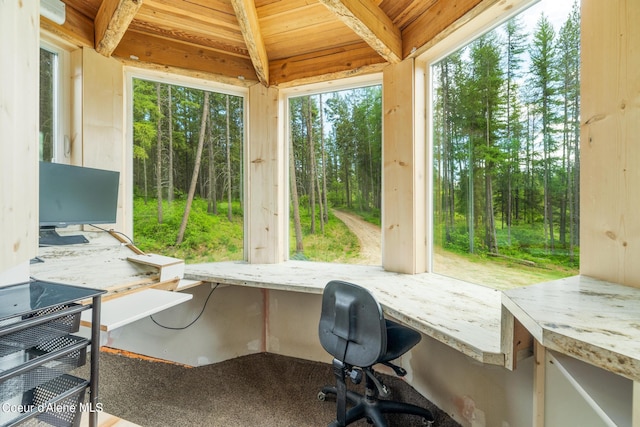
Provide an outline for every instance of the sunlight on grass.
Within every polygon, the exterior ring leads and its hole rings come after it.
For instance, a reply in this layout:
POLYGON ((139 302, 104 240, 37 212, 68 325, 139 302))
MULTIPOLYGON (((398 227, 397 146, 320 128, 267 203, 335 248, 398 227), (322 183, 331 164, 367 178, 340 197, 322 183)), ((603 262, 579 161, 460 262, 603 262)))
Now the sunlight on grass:
MULTIPOLYGON (((163 222, 158 224, 156 199, 149 199, 146 204, 142 198, 135 198, 134 203, 134 242, 142 251, 184 259, 188 264, 240 260, 244 260, 243 227, 243 216, 239 203, 234 203, 232 221, 227 220, 227 203, 218 203, 218 215, 208 214, 206 200, 194 199, 183 242, 179 245, 175 244, 185 206, 185 199, 176 200, 170 207, 166 200, 163 204, 163 222)), ((310 234, 310 217, 303 212, 302 219, 304 254, 298 258, 316 261, 347 263, 358 256, 360 248, 358 239, 343 223, 331 215, 322 235, 319 220, 316 234, 310 234)), ((291 240, 291 253, 295 252, 295 241, 293 227, 290 232, 291 240)))
MULTIPOLYGON (((324 234, 322 234, 319 220, 317 220, 316 227, 316 234, 310 234, 311 218, 303 212, 301 219, 303 235, 304 258, 308 260, 325 262, 346 263, 353 261, 358 257, 360 250, 360 244, 358 239, 343 223, 330 213, 328 222, 324 228, 324 234)), ((293 221, 290 221, 290 253, 292 258, 294 257, 296 245, 293 221)))
POLYGON ((184 259, 186 263, 196 263, 220 261, 243 260, 243 217, 239 204, 232 207, 232 221, 228 220, 226 215, 227 209, 227 203, 218 203, 219 215, 207 214, 207 202, 202 199, 194 199, 183 241, 180 245, 175 245, 185 206, 185 200, 176 200, 170 207, 166 200, 163 204, 163 221, 159 225, 157 217, 157 208, 155 199, 149 201, 145 204, 143 199, 137 197, 134 201, 134 230, 135 244, 143 251, 184 259))
MULTIPOLYGON (((143 199, 137 197, 134 202, 134 242, 142 251, 184 259, 187 264, 244 260, 242 210, 239 204, 232 205, 232 222, 226 218, 227 204, 219 203, 219 215, 208 214, 206 200, 195 198, 182 245, 175 245, 185 205, 185 200, 177 200, 170 206, 164 201, 162 223, 158 224, 156 200, 150 200, 145 204, 143 199)), ((578 274, 578 269, 561 265, 549 259, 537 258, 535 262, 515 257, 494 257, 483 255, 458 253, 438 247, 434 256, 435 273, 499 289, 506 289, 554 280, 578 274)), ((322 234, 319 219, 316 224, 316 234, 310 234, 310 216, 303 210, 302 219, 304 254, 295 254, 295 237, 292 220, 290 223, 290 241, 289 246, 291 259, 298 259, 321 262, 347 263, 358 263, 360 252, 360 243, 356 235, 348 229, 344 223, 331 214, 322 234)), ((375 222, 375 216, 368 221, 375 222)))

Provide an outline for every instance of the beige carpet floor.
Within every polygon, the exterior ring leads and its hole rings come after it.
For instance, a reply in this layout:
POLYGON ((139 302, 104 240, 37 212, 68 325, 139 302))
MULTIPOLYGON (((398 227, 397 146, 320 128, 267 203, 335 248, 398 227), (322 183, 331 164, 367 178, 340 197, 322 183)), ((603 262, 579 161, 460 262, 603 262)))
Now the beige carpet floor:
MULTIPOLYGON (((100 358, 99 400, 107 413, 117 416, 145 427, 216 426, 235 427, 303 427, 326 426, 335 418, 335 404, 333 400, 319 401, 317 395, 323 385, 334 383, 331 365, 265 353, 241 357, 216 364, 193 368, 160 362, 156 362, 102 352, 100 358)), ((383 376, 385 382, 392 390, 392 399, 407 401, 430 409, 434 414, 437 427, 460 427, 457 423, 424 398, 405 382, 395 377, 383 376)), ((420 417, 388 414, 389 426, 394 427, 423 426, 420 417)), ((88 366, 84 366, 77 375, 88 374, 88 366)), ((369 426, 364 420, 353 426, 369 426)), ((350 385, 350 389, 359 390, 358 386, 350 385)))

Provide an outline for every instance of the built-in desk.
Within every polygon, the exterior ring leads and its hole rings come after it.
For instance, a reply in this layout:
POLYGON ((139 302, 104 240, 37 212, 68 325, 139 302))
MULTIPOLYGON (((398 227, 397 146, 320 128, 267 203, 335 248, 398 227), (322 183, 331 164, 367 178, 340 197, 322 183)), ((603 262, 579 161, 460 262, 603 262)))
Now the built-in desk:
POLYGON ((250 264, 243 262, 223 262, 185 266, 185 278, 214 283, 277 290, 321 294, 327 282, 334 279, 349 281, 365 287, 372 291, 388 315, 453 348, 474 359, 486 364, 504 365, 504 356, 500 349, 500 291, 429 273, 410 275, 387 272, 380 267, 299 261, 288 261, 280 264, 250 264))
MULTIPOLYGON (((521 324, 535 341, 536 351, 536 388, 537 404, 536 425, 566 425, 563 417, 583 414, 589 424, 578 423, 573 425, 640 426, 640 419, 635 411, 640 411, 638 386, 640 379, 640 289, 607 282, 584 276, 576 276, 564 279, 506 291, 502 295, 503 315, 503 329, 508 330, 517 330, 513 323, 521 324)), ((509 360, 517 361, 517 355, 509 354, 513 349, 507 336, 503 349, 509 360)))
POLYGON ((576 276, 564 279, 511 290, 504 292, 502 303, 543 347, 565 354, 636 381, 640 381, 640 289, 606 282, 583 276, 576 276))
MULTIPOLYGON (((111 294, 124 290, 143 286, 155 283, 159 280, 159 270, 147 264, 128 262, 127 258, 138 254, 132 248, 108 233, 104 232, 82 232, 76 231, 67 233, 76 234, 81 233, 87 237, 90 243, 58 246, 51 246, 39 247, 37 260, 42 262, 33 262, 30 267, 30 273, 38 279, 71 284, 78 286, 90 286, 100 289, 106 290, 111 294)), ((61 236, 66 233, 60 232, 61 236)))
MULTIPOLYGON (((39 247, 38 256, 30 266, 30 275, 40 280, 89 287, 106 291, 103 297, 101 331, 110 331, 150 315, 190 300, 193 295, 171 291, 194 285, 191 281, 183 282, 184 261, 178 259, 151 254, 145 254, 133 245, 118 235, 105 232, 75 231, 63 231, 59 233, 83 234, 90 243, 39 247)), ((83 313, 82 326, 91 326, 91 312, 83 313)))

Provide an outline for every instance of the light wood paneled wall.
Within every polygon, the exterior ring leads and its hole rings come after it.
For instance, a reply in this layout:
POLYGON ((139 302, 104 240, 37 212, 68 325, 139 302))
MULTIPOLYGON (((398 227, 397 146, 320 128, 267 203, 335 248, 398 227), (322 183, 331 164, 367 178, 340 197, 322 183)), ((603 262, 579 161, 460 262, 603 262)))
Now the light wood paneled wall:
POLYGON ((284 101, 282 101, 277 88, 267 88, 259 83, 249 88, 248 105, 248 140, 246 157, 247 183, 245 190, 246 198, 246 255, 249 263, 278 263, 288 258, 288 247, 287 238, 288 219, 286 207, 287 188, 286 171, 287 159, 285 145, 283 118, 284 101))
POLYGON ((0 236, 2 243, 0 251, 0 273, 25 262, 36 255, 38 234, 38 198, 39 94, 39 2, 31 1, 26 2, 4 1, 0 3, 0 77, 0 148, 2 152, 2 167, 0 171, 0 236))
POLYGON ((426 236, 427 182, 425 172, 426 162, 425 133, 425 99, 424 74, 411 58, 398 64, 386 66, 383 73, 383 172, 382 263, 384 268, 389 271, 412 274, 426 271, 426 236))
MULTIPOLYGON (((75 78, 81 78, 82 82, 81 89, 83 93, 82 97, 73 96, 76 101, 79 97, 82 101, 82 119, 81 134, 75 136, 72 158, 81 159, 80 166, 120 171, 120 183, 118 199, 118 216, 114 229, 128 235, 132 234, 132 182, 128 174, 131 172, 132 152, 125 140, 124 120, 125 116, 124 83, 124 73, 122 63, 112 58, 106 58, 92 49, 82 49, 82 76, 74 75, 75 78)), ((79 110, 77 104, 74 109, 79 110)))
POLYGON ((580 273, 634 287, 640 287, 640 151, 640 29, 640 2, 636 0, 613 0, 605 2, 597 0, 582 0, 582 21, 581 132, 581 231, 581 252, 580 273))

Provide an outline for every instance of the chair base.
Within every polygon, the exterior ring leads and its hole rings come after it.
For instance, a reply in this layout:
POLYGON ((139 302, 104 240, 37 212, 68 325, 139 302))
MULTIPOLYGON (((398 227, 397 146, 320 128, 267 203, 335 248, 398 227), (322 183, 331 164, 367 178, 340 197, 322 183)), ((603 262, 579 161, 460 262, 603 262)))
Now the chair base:
MULTIPOLYGON (((347 410, 345 424, 341 425, 337 420, 328 425, 331 427, 344 427, 360 419, 365 419, 377 427, 388 427, 388 424, 383 414, 390 413, 397 413, 413 415, 422 417, 422 422, 424 426, 433 426, 434 418, 430 411, 424 408, 404 402, 399 402, 368 397, 359 394, 348 390, 346 396, 349 403, 354 406, 347 410)), ((323 401, 327 395, 333 395, 337 396, 337 391, 336 387, 326 385, 318 395, 318 399, 323 401)))

